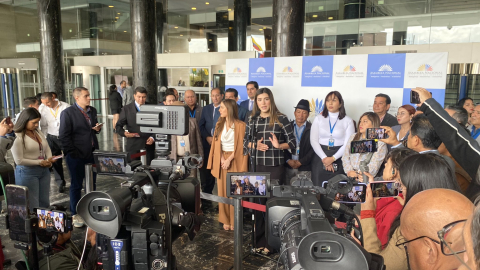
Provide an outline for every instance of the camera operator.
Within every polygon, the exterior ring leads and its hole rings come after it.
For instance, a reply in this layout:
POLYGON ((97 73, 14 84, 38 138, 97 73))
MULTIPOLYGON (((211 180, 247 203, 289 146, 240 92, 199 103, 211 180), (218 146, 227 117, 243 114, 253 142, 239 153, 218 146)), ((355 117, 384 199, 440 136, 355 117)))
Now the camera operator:
POLYGON ((452 156, 459 164, 475 181, 472 181, 465 194, 470 200, 474 201, 478 194, 480 194, 480 175, 478 172, 480 161, 480 149, 479 145, 461 125, 446 112, 438 102, 433 99, 431 93, 425 89, 417 87, 417 88, 411 90, 418 93, 419 95, 420 102, 418 110, 423 112, 423 114, 427 117, 434 128, 443 132, 438 132, 438 135, 452 156))
MULTIPOLYGON (((428 189, 441 188, 460 191, 458 184, 452 176, 451 170, 444 160, 444 159, 433 153, 411 155, 401 163, 399 171, 402 191, 405 201, 405 205, 408 205, 410 199, 416 194, 428 189)), ((377 227, 374 219, 376 206, 370 186, 367 186, 366 201, 361 207, 361 220, 364 236, 364 248, 369 252, 375 253, 384 257, 385 264, 389 270, 402 269, 407 269, 406 255, 401 247, 396 246, 397 241, 402 238, 399 228, 399 221, 401 214, 399 214, 391 226, 388 238, 389 238, 387 246, 382 250, 381 242, 377 236, 377 227)), ((374 180, 369 174, 370 182, 374 180)))
POLYGON ((415 195, 405 207, 401 217, 400 231, 402 236, 396 244, 399 248, 403 248, 407 258, 409 269, 457 269, 462 264, 456 257, 463 257, 465 250, 465 243, 461 236, 466 219, 471 216, 474 206, 466 197, 459 193, 451 190, 443 189, 430 189, 415 195))
POLYGON ((377 151, 371 154, 361 154, 359 153, 351 154, 351 145, 352 141, 356 141, 366 139, 366 133, 368 128, 378 128, 380 125, 380 120, 377 114, 372 112, 365 112, 360 118, 358 124, 358 132, 351 135, 347 144, 342 160, 344 170, 349 177, 360 179, 363 179, 362 173, 360 169, 360 164, 362 161, 366 161, 368 165, 368 172, 372 175, 376 176, 384 160, 387 153, 387 148, 386 144, 382 142, 378 142, 377 151))

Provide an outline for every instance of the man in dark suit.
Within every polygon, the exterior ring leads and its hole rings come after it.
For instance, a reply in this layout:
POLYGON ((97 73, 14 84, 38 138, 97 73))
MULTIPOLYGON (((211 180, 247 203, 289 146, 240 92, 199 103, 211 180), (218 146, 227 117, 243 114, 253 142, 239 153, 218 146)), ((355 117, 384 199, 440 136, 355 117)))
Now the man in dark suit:
POLYGON ((255 81, 250 81, 246 83, 247 93, 249 99, 245 100, 240 103, 240 106, 246 108, 250 113, 253 109, 253 104, 255 96, 256 93, 259 88, 258 83, 255 81))
POLYGON ((151 134, 140 132, 140 127, 136 123, 136 115, 142 105, 146 104, 147 91, 144 87, 138 86, 134 92, 134 102, 130 103, 123 107, 116 125, 116 132, 122 136, 127 138, 126 149, 130 156, 139 152, 143 149, 147 150, 147 163, 149 165, 155 154, 154 139, 151 134), (124 130, 124 126, 126 126, 126 130, 124 130))
MULTIPOLYGON (((97 111, 94 107, 90 106, 90 95, 88 89, 82 87, 78 87, 73 90, 73 95, 75 104, 63 110, 60 116, 60 120, 59 139, 63 148, 63 151, 66 156, 66 162, 71 177, 70 198, 70 210, 73 216, 73 225, 76 227, 82 227, 84 223, 83 219, 78 215, 76 215, 76 206, 81 197, 81 191, 85 174, 85 164, 90 163, 94 163, 93 151, 99 148, 98 141, 96 136, 101 130, 102 124, 99 124, 97 118, 97 111)), ((95 188, 96 174, 94 173, 93 178, 94 190, 95 188)))
MULTIPOLYGON (((438 147, 442 144, 442 142, 432 125, 426 116, 422 114, 420 114, 412 118, 411 128, 407 140, 407 147, 421 154, 427 153, 431 153, 436 154, 442 157, 450 167, 452 172, 452 179, 455 179, 454 172, 455 174, 455 165, 454 161, 450 157, 443 155, 438 151, 438 147)), ((399 148, 404 148, 404 145, 398 141, 395 132, 391 128, 384 126, 386 134, 389 134, 387 139, 380 140, 392 146, 392 149, 399 148)))
POLYGON ((286 184, 291 184, 291 179, 301 172, 308 178, 311 178, 311 160, 313 159, 314 151, 310 143, 310 135, 311 123, 307 121, 310 111, 309 101, 302 99, 295 108, 294 114, 295 116, 295 121, 292 121, 292 126, 294 126, 294 134, 296 141, 297 148, 291 152, 288 150, 284 150, 284 158, 286 161, 286 184))
POLYGON ((192 90, 189 90, 185 91, 184 96, 185 103, 189 108, 190 109, 189 114, 191 118, 196 118, 194 119, 198 122, 196 123, 199 124, 202 112, 202 107, 198 104, 197 103, 197 98, 195 92, 192 90))
MULTIPOLYGON (((245 108, 240 106, 237 104, 238 110, 238 118, 246 123, 247 123, 249 115, 250 115, 249 111, 245 108)), ((231 99, 236 101, 234 102, 238 102, 239 98, 238 97, 238 92, 236 89, 232 88, 228 88, 225 92, 225 99, 231 99)))
POLYGON ((397 121, 396 117, 395 117, 388 113, 389 107, 390 109, 391 100, 389 96, 381 93, 376 95, 373 107, 373 111, 379 116, 381 124, 379 125, 384 126, 388 126, 390 127, 398 125, 398 121, 397 121))
MULTIPOLYGON (((223 99, 223 95, 218 87, 211 90, 211 94, 212 104, 203 107, 201 118, 199 124, 202 139, 204 154, 204 160, 208 160, 211 146, 213 138, 213 133, 216 123, 215 118, 218 121, 220 104, 223 99)), ((211 174, 211 170, 207 169, 204 165, 200 170, 203 192, 211 194, 213 190, 215 183, 215 178, 211 174)))

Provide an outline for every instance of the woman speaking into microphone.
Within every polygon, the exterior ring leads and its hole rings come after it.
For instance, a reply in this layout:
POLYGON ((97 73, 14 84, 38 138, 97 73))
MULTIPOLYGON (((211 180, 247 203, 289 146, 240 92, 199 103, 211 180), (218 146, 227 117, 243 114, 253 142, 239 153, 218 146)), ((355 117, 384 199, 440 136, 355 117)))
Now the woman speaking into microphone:
MULTIPOLYGON (((220 117, 215 127, 207 168, 211 169, 211 173, 217 180, 218 196, 227 197, 226 176, 228 172, 246 172, 248 168, 248 160, 247 156, 243 155, 243 141, 245 133, 246 124, 238 119, 238 107, 235 101, 230 99, 226 99, 221 102, 219 110, 220 117)), ((223 223, 224 230, 234 230, 234 211, 233 206, 221 203, 219 203, 219 222, 223 223)))
MULTIPOLYGON (((257 133, 255 137, 256 141, 255 158, 256 172, 270 172, 270 179, 277 179, 283 185, 285 172, 284 164, 285 164, 283 151, 291 148, 293 152, 296 148, 296 140, 293 133, 293 128, 287 117, 278 110, 275 104, 273 95, 270 89, 266 88, 261 88, 256 92, 254 105, 252 115, 249 119, 244 140, 244 150, 246 154, 252 146, 248 141, 248 136, 251 130, 255 126, 257 133), (251 118, 258 115, 255 120, 251 118)), ((257 251, 266 254, 270 254, 265 237, 265 218, 263 212, 255 211, 255 239, 257 251)), ((254 202, 265 204, 267 199, 259 199, 254 202)))

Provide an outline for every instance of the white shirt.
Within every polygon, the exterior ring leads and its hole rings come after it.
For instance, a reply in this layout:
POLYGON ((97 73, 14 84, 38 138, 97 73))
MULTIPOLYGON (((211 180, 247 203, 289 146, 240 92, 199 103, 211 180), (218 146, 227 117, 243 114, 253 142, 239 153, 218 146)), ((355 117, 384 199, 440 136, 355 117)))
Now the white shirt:
POLYGON ((322 159, 327 157, 323 150, 322 151, 321 145, 325 145, 328 146, 330 137, 334 138, 334 146, 342 146, 333 156, 337 159, 341 158, 343 155, 350 136, 355 132, 353 121, 350 117, 346 116, 342 119, 338 119, 339 113, 329 113, 328 117, 324 117, 320 114, 315 118, 311 128, 310 135, 310 140, 312 147, 317 155, 322 159), (329 119, 332 127, 335 126, 331 135, 330 131, 329 119))
POLYGON ((249 109, 247 110, 252 111, 253 109, 253 104, 254 100, 250 99, 249 100, 249 109))
POLYGON ((47 106, 43 106, 39 111, 42 117, 40 123, 41 129, 44 134, 50 134, 55 136, 59 136, 60 118, 61 112, 70 106, 70 105, 59 100, 57 106, 53 109, 47 106))
POLYGON ((233 152, 234 150, 234 124, 232 124, 232 126, 227 132, 226 128, 227 124, 225 122, 223 131, 221 135, 221 141, 222 151, 227 152, 233 152))

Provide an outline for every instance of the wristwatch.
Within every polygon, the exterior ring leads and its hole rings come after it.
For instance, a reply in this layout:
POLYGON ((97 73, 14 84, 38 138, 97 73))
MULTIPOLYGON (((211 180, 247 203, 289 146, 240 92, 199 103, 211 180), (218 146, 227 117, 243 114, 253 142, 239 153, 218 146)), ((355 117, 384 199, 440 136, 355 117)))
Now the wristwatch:
POLYGON ((333 155, 332 157, 334 162, 336 161, 336 159, 333 155))

